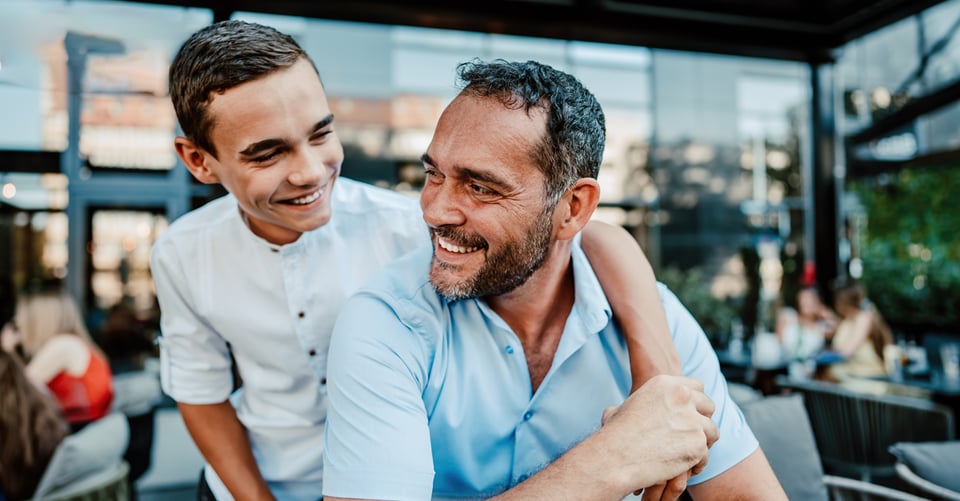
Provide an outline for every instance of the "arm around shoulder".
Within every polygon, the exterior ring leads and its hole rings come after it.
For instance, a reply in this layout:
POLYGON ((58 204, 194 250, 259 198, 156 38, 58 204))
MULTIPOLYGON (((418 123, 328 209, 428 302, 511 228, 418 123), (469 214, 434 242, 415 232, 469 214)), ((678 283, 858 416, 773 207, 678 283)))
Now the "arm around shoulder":
POLYGON ((674 347, 652 267, 635 239, 623 228, 591 220, 584 229, 581 245, 597 275, 628 345, 634 390, 650 378, 658 374, 680 375, 682 371, 679 358, 674 347))

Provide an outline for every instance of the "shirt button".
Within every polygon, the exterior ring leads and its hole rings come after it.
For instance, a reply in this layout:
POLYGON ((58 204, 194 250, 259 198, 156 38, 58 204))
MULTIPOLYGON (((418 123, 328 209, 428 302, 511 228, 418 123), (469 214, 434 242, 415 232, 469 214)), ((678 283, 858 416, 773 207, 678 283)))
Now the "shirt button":
POLYGON ((321 385, 325 385, 327 384, 327 380, 324 376, 323 378, 321 378, 320 383, 321 385))
POLYGON ((271 251, 275 253, 279 252, 279 249, 275 248, 270 248, 271 251))
POLYGON ((305 312, 303 311, 298 312, 298 318, 304 318, 305 316, 305 312))
POLYGON ((505 348, 505 352, 508 354, 512 354, 514 353, 514 349, 511 345, 507 345, 505 348))
POLYGON ((523 420, 526 421, 528 421, 533 416, 533 412, 531 411, 527 411, 523 416, 523 420))
POLYGON ((312 357, 316 355, 316 351, 315 349, 311 349, 308 351, 308 355, 312 357))

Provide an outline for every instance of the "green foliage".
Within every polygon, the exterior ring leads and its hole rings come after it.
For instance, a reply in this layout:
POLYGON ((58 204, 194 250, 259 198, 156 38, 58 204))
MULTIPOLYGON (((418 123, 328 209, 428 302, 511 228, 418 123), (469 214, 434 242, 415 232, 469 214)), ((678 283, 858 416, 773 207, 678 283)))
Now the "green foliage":
POLYGON ((669 287, 696 319, 714 344, 718 344, 718 340, 728 333, 732 320, 736 314, 734 307, 722 299, 713 296, 702 271, 695 267, 685 271, 675 267, 666 267, 656 272, 657 279, 669 287))
POLYGON ((865 208, 867 227, 861 236, 864 270, 863 279, 870 296, 884 316, 894 323, 960 326, 960 212, 957 197, 960 193, 960 166, 948 168, 907 168, 894 175, 863 180, 850 186, 865 208))

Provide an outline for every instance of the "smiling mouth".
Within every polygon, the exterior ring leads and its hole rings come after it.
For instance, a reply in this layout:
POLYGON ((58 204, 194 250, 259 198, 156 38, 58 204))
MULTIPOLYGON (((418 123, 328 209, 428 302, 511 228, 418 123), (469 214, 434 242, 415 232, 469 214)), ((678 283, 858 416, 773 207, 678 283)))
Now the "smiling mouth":
POLYGON ((305 205, 311 203, 316 200, 320 198, 323 194, 324 190, 318 188, 318 190, 310 194, 290 200, 284 201, 284 203, 295 205, 305 205))
POLYGON ((452 253, 463 254, 474 252, 480 249, 480 247, 467 247, 456 245, 446 240, 441 237, 437 237, 437 242, 440 247, 445 250, 452 253))

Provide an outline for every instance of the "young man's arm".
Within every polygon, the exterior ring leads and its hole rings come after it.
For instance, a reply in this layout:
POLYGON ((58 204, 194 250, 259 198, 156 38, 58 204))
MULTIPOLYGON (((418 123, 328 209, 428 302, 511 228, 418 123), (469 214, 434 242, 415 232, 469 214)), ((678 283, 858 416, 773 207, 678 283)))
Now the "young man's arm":
POLYGON ((161 313, 161 381, 165 392, 176 400, 187 429, 201 453, 236 500, 250 500, 273 499, 254 459, 247 434, 234 409, 227 399, 233 386, 230 354, 225 340, 207 328, 205 323, 195 311, 196 299, 192 297, 188 279, 180 266, 176 249, 170 241, 161 241, 155 246, 151 255, 151 267, 161 313))
POLYGON ((601 284, 628 345, 634 390, 652 377, 659 374, 682 375, 681 364, 673 344, 651 266, 636 240, 623 228, 591 220, 584 229, 581 244, 601 284))
POLYGON ((272 500, 273 497, 257 466, 245 429, 237 417, 235 409, 229 401, 220 403, 199 405, 178 403, 179 411, 192 438, 205 459, 213 468, 236 500, 272 500))
POLYGON ((719 501, 733 499, 748 501, 774 501, 787 500, 787 496, 771 468, 762 450, 758 448, 749 456, 735 466, 714 478, 697 485, 689 486, 689 492, 696 501, 719 501))

